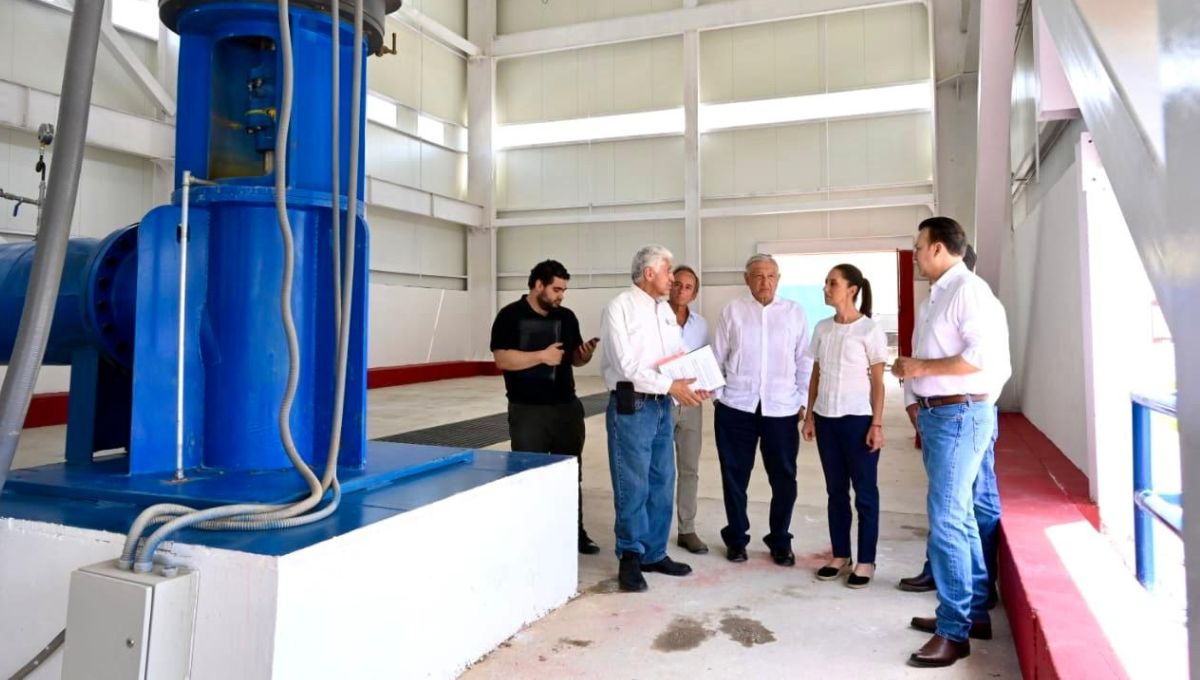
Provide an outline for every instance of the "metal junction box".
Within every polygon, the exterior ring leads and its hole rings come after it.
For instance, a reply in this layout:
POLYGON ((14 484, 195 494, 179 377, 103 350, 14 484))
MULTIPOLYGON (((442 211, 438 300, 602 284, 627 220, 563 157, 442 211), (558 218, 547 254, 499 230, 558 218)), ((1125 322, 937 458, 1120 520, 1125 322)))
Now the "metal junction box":
POLYGON ((118 569, 114 560, 77 569, 71 576, 62 680, 181 680, 190 677, 192 648, 199 574, 181 568, 175 575, 165 576, 155 573, 140 574, 118 569))

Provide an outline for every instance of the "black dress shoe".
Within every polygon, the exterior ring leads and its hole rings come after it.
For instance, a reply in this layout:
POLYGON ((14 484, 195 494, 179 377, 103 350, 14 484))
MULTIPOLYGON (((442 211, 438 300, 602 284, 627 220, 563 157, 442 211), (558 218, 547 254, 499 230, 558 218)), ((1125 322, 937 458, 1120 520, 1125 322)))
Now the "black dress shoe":
POLYGON ((644 563, 640 565, 641 572, 653 572, 660 573, 671 576, 686 576, 692 572, 692 568, 688 565, 684 563, 675 562, 668 556, 658 561, 650 563, 644 563))
POLYGON ((747 554, 745 546, 727 546, 727 559, 731 562, 745 562, 747 559, 747 554))
POLYGON ((581 530, 578 536, 578 553, 588 555, 596 554, 600 551, 600 547, 593 541, 590 538, 586 532, 581 530))
POLYGON ((780 551, 774 550, 770 551, 771 557, 775 564, 780 566, 791 567, 795 565, 795 557, 794 552, 790 549, 780 551))
MULTIPOLYGON (((972 621, 969 631, 969 638, 983 640, 990 640, 994 637, 990 621, 972 621)), ((935 617, 913 617, 910 622, 911 627, 922 632, 935 633, 937 621, 935 617)))
POLYGON ((970 645, 969 641, 956 642, 940 635, 935 634, 924 646, 910 656, 907 664, 918 667, 943 667, 952 665, 959 659, 968 657, 970 653, 970 645))
POLYGON ((641 557, 638 553, 626 552, 621 555, 619 566, 618 582, 620 590, 627 592, 641 592, 647 590, 648 586, 641 572, 641 557))
POLYGON ((936 590, 936 584, 932 574, 921 573, 917 576, 909 578, 902 578, 899 582, 898 588, 903 591, 910 592, 926 592, 936 590))

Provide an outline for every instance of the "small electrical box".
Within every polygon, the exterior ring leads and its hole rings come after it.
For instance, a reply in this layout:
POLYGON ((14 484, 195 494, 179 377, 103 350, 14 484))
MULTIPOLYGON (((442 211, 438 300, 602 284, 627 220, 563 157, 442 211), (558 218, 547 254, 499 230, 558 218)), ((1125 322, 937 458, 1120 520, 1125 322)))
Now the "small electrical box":
POLYGON ((169 576, 156 572, 141 574, 117 568, 115 560, 79 568, 71 574, 62 680, 182 680, 190 677, 198 582, 198 573, 180 568, 169 576))

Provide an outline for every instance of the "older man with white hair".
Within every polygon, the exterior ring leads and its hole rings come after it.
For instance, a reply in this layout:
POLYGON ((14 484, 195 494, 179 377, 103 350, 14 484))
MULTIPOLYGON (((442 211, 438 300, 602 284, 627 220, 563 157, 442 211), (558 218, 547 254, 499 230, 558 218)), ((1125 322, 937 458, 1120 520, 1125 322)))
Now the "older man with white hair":
POLYGON ((648 589, 642 571, 683 577, 691 572, 690 566, 673 561, 666 553, 672 518, 674 479, 672 399, 685 406, 697 406, 708 394, 691 390, 689 380, 673 380, 657 370, 663 360, 684 351, 681 330, 666 299, 673 283, 672 255, 664 246, 647 245, 638 250, 633 259, 631 274, 633 285, 613 299, 604 310, 601 321, 602 375, 611 395, 605 416, 615 512, 616 551, 620 561, 618 582, 621 590, 635 592, 648 589))
POLYGON ((763 537, 774 563, 788 568, 795 564, 790 523, 797 495, 796 468, 800 439, 799 423, 803 420, 813 362, 808 352, 809 328, 803 306, 775 295, 780 276, 778 264, 769 254, 756 254, 747 260, 744 277, 749 293, 732 301, 722 311, 716 328, 714 351, 727 383, 719 392, 714 417, 727 523, 721 532, 730 562, 746 562, 750 528, 747 512, 747 490, 757 451, 760 447, 772 494, 769 517, 769 533, 763 537))

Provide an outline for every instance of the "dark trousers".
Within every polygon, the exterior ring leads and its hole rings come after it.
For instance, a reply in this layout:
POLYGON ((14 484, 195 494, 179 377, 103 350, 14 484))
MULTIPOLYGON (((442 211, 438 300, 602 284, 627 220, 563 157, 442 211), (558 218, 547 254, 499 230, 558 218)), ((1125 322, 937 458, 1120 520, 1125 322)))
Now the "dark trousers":
POLYGON ((563 404, 543 405, 508 403, 508 419, 512 450, 520 452, 547 453, 577 457, 579 475, 578 483, 579 503, 578 517, 579 529, 583 532, 582 509, 582 460, 581 456, 585 441, 584 409, 579 399, 563 404))
POLYGON ((715 434, 722 477, 722 483, 727 525, 720 531, 725 544, 730 547, 744 547, 749 541, 749 521, 747 515, 747 489, 760 441, 763 461, 772 491, 769 521, 770 532, 763 540, 773 552, 790 550, 792 536, 789 531, 793 508, 797 497, 796 464, 799 446, 798 414, 781 417, 763 417, 760 407, 752 414, 728 407, 718 402, 715 408, 715 434))
POLYGON ((828 498, 827 513, 833 557, 838 558, 852 558, 850 534, 852 520, 850 493, 852 486, 855 494, 854 505, 858 515, 858 562, 874 564, 879 532, 879 515, 880 503, 877 479, 879 452, 871 452, 865 442, 873 417, 864 415, 851 415, 833 418, 814 415, 816 439, 825 479, 828 498))

